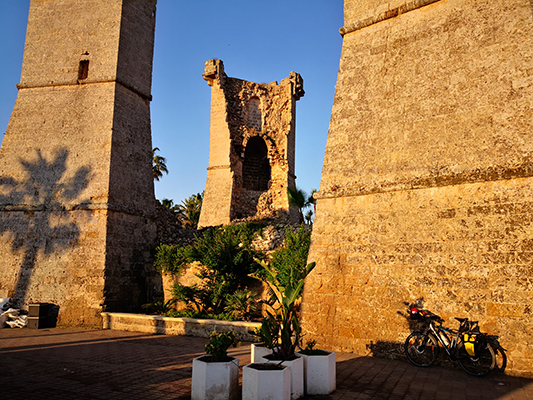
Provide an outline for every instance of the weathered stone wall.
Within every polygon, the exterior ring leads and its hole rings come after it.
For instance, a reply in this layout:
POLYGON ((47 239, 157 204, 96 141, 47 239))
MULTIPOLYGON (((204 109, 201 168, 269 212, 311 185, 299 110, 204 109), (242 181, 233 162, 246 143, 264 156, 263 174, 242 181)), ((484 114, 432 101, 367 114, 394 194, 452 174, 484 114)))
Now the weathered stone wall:
POLYGON ((504 0, 378 1, 346 0, 343 48, 318 201, 310 257, 318 266, 307 281, 304 299, 304 325, 309 335, 317 338, 320 344, 336 349, 366 353, 377 344, 401 344, 409 332, 408 322, 400 314, 408 303, 423 298, 424 306, 443 316, 452 327, 454 316, 478 319, 483 330, 498 337, 508 356, 507 373, 533 375, 533 333, 531 243, 533 232, 531 146, 533 82, 530 69, 533 56, 533 12, 529 0, 504 0))
POLYGON ((275 216, 286 221, 297 219, 297 211, 289 208, 287 188, 295 186, 294 164, 295 130, 295 113, 296 101, 303 96, 303 81, 299 75, 293 72, 279 83, 261 84, 228 77, 224 71, 222 60, 211 60, 206 62, 204 77, 212 89, 211 105, 210 148, 208 174, 199 226, 202 227, 230 223, 235 220, 250 217, 262 218, 275 216))
POLYGON ((49 302, 59 306, 59 324, 99 326, 101 310, 133 310, 145 301, 144 297, 162 290, 149 266, 149 251, 156 238, 154 193, 151 169, 150 95, 156 0, 31 1, 27 34, 19 94, 0 151, 0 291, 14 297, 15 305, 22 306, 30 302, 49 302))

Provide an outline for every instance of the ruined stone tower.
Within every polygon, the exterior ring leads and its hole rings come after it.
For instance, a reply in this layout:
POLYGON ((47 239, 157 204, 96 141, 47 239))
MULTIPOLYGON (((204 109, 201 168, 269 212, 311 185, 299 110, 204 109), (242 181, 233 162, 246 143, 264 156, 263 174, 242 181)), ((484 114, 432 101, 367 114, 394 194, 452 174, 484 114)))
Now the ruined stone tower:
POLYGON ((17 306, 35 302, 49 302, 59 306, 60 324, 99 325, 101 310, 131 310, 146 301, 145 295, 153 289, 148 263, 149 249, 155 238, 155 229, 151 220, 154 212, 154 198, 151 157, 150 103, 156 0, 67 0, 45 1, 31 0, 23 64, 18 96, 0 151, 0 292, 13 297, 17 306))
POLYGON ((404 303, 418 302, 445 318, 451 327, 455 325, 454 316, 479 320, 483 331, 499 336, 508 358, 507 373, 532 375, 533 355, 533 142, 531 138, 533 130, 533 12, 530 0, 345 0, 345 26, 341 29, 343 47, 319 193, 310 256, 318 264, 306 283, 303 305, 303 324, 309 336, 326 347, 363 354, 401 354, 400 345, 409 332, 404 303))
POLYGON ((295 187, 294 163, 295 155, 295 120, 296 102, 304 95, 303 80, 299 74, 293 72, 279 83, 256 83, 228 77, 225 73, 222 60, 211 60, 206 62, 203 76, 211 88, 210 148, 208 174, 199 224, 200 227, 228 224, 233 220, 249 217, 262 218, 271 217, 297 221, 296 210, 290 209, 287 194, 287 187, 295 187))

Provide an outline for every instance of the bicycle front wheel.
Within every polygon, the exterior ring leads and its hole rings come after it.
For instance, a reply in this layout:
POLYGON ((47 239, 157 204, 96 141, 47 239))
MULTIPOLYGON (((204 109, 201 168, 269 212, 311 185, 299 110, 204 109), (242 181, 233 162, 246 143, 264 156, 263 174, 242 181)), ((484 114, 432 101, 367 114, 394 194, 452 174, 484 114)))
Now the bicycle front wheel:
POLYGON ((437 359, 439 352, 439 346, 436 338, 431 334, 425 334, 421 332, 415 332, 408 336, 404 344, 404 350, 406 355, 410 362, 419 367, 427 367, 433 364, 437 359))
POLYGON ((484 376, 491 372, 495 368, 496 358, 494 351, 490 345, 487 344, 481 348, 476 356, 463 355, 458 361, 461 367, 468 373, 475 376, 484 376))

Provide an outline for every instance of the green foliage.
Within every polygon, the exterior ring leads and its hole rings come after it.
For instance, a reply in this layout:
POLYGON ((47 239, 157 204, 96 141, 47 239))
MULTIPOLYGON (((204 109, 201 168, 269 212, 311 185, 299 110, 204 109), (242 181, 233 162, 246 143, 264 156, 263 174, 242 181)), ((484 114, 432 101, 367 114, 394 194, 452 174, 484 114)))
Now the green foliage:
POLYGON ((210 337, 210 342, 205 346, 205 350, 207 354, 211 355, 212 361, 217 362, 222 362, 228 359, 227 351, 230 346, 238 347, 240 344, 234 332, 230 331, 229 332, 221 333, 213 331, 210 337))
POLYGON ((261 338, 265 346, 273 350, 274 358, 284 360, 294 356, 296 347, 300 347, 301 337, 301 329, 297 314, 296 303, 301 297, 303 290, 305 278, 313 270, 315 263, 308 264, 304 271, 295 271, 295 273, 291 273, 283 284, 277 272, 271 265, 259 260, 260 265, 264 268, 266 275, 262 280, 269 286, 272 292, 272 299, 271 303, 272 312, 267 312, 267 316, 263 319, 261 329, 260 327, 261 338))
POLYGON ((244 288, 250 274, 257 272, 260 268, 255 259, 261 259, 265 256, 253 247, 252 242, 256 234, 261 232, 264 225, 252 223, 239 225, 214 227, 204 230, 202 235, 197 236, 194 244, 185 247, 161 245, 157 248, 156 257, 156 266, 163 272, 179 273, 185 266, 196 261, 200 262, 201 267, 196 276, 201 280, 201 284, 186 286, 178 283, 173 286, 173 294, 177 299, 186 303, 191 308, 202 314, 222 314, 227 304, 227 297, 240 289, 244 288))
POLYGON ((202 313, 197 311, 193 309, 188 309, 184 310, 177 311, 173 310, 163 315, 169 317, 183 318, 206 319, 232 321, 236 320, 231 314, 227 313, 214 314, 210 313, 202 313))
POLYGON ((159 147, 155 147, 152 151, 152 166, 153 178, 158 181, 163 176, 163 172, 168 174, 168 170, 166 164, 166 160, 164 157, 154 154, 161 149, 157 148, 159 147))
POLYGON ((257 309, 257 303, 255 299, 256 293, 248 290, 237 290, 234 294, 229 294, 226 298, 226 305, 224 309, 227 313, 231 314, 236 320, 245 320, 250 321, 252 315, 257 309))
POLYGON ((306 344, 306 346, 304 350, 308 351, 312 351, 316 345, 317 344, 316 340, 308 340, 306 344))
POLYGON ((271 260, 268 264, 263 261, 258 261, 263 269, 263 275, 255 275, 270 287, 271 298, 266 302, 270 308, 263 319, 261 327, 255 332, 265 347, 272 349, 275 359, 288 359, 294 355, 296 347, 300 347, 301 337, 301 329, 298 318, 298 311, 296 305, 303 292, 305 279, 313 269, 315 264, 307 264, 307 259, 310 243, 310 233, 305 232, 305 228, 303 224, 297 231, 287 228, 284 246, 273 253, 271 260))
POLYGON ((191 258, 190 254, 191 250, 190 246, 173 246, 161 244, 156 249, 154 264, 159 272, 166 272, 175 274, 179 274, 182 270, 184 266, 186 266, 191 258))
POLYGON ((301 353, 310 356, 326 356, 330 354, 330 352, 324 350, 316 349, 314 348, 317 344, 316 340, 308 340, 306 344, 306 347, 299 352, 301 353))
MULTIPOLYGON (((301 189, 289 187, 287 191, 288 195, 289 204, 297 208, 299 213, 300 222, 304 222, 304 210, 309 207, 315 205, 315 200, 313 194, 317 192, 313 188, 311 195, 307 195, 307 193, 301 189)), ((310 210, 307 214, 305 219, 310 223, 314 212, 310 210)))
POLYGON ((198 193, 185 199, 180 203, 171 208, 176 211, 183 227, 189 229, 196 229, 199 221, 203 199, 203 193, 198 193))
POLYGON ((177 300, 175 299, 171 299, 166 302, 162 301, 158 301, 153 303, 149 303, 142 305, 142 308, 146 309, 149 314, 164 315, 170 312, 173 308, 173 307, 177 300))
POLYGON ((285 231, 285 238, 284 245, 273 253, 271 259, 270 264, 274 270, 278 272, 278 278, 282 285, 286 286, 291 278, 291 275, 298 275, 293 278, 298 279, 301 274, 305 272, 307 264, 307 259, 311 241, 311 232, 306 232, 303 223, 298 230, 294 231, 291 227, 287 227, 285 231))

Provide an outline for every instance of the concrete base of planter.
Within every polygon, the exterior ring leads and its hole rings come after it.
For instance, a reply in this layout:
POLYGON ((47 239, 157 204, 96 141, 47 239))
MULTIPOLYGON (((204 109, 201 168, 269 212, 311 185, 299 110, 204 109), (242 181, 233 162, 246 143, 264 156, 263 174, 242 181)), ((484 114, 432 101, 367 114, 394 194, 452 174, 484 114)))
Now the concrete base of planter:
POLYGON ((331 393, 336 390, 336 356, 334 352, 327 352, 327 355, 308 355, 298 352, 304 362, 305 378, 304 376, 305 393, 311 395, 326 395, 331 393))
MULTIPOLYGON (((287 361, 283 361, 281 365, 290 367, 291 379, 291 400, 296 400, 302 398, 304 395, 304 361, 302 357, 298 357, 293 360, 287 361)), ((269 360, 264 357, 265 362, 274 364, 278 364, 281 362, 278 360, 269 360)))
POLYGON ((193 363, 191 393, 191 400, 234 400, 238 398, 239 384, 238 385, 239 371, 239 359, 235 358, 227 362, 206 362, 201 360, 204 356, 193 359, 193 363))
POLYGON ((257 363, 253 364, 249 364, 243 367, 242 399, 251 400, 265 400, 270 399, 289 400, 291 397, 291 383, 290 368, 286 366, 278 370, 259 370, 254 368, 254 365, 265 365, 262 363, 257 363))

